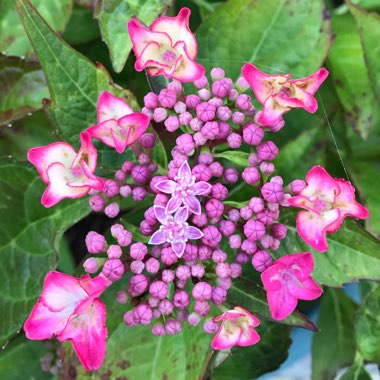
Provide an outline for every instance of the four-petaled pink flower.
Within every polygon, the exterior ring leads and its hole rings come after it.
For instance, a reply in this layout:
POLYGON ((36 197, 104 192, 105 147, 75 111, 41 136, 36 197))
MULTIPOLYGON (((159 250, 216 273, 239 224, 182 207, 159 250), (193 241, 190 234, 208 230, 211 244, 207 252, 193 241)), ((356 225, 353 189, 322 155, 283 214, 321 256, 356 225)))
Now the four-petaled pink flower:
POLYGON ((188 240, 196 240, 202 238, 204 234, 197 228, 193 226, 189 226, 186 221, 189 215, 188 207, 180 207, 174 215, 166 213, 165 208, 166 207, 154 205, 154 212, 157 219, 161 224, 160 228, 150 238, 149 244, 158 245, 165 243, 170 243, 173 250, 178 257, 182 257, 188 240))
POLYGON ((59 341, 71 341, 76 352, 86 370, 94 370, 100 367, 104 359, 106 348, 107 330, 105 326, 106 311, 105 306, 98 298, 107 286, 104 278, 98 276, 93 279, 88 275, 77 278, 55 271, 48 273, 45 279, 42 294, 25 323, 24 328, 27 338, 34 340, 50 339, 54 334, 59 341))
POLYGON ((258 326, 259 326, 260 322, 257 318, 242 307, 237 306, 232 309, 213 319, 214 322, 222 322, 218 331, 211 342, 211 347, 215 350, 223 350, 228 349, 234 346, 248 346, 256 344, 260 341, 260 335, 253 329, 258 326))
POLYGON ((323 291, 314 280, 310 276, 312 272, 314 263, 312 254, 309 252, 302 252, 284 256, 277 260, 267 269, 260 276, 267 294, 268 303, 272 317, 277 320, 282 320, 292 313, 296 307, 299 299, 304 300, 313 300, 319 298, 323 291))
POLYGON ((300 211, 297 216, 296 224, 297 230, 302 239, 306 242, 313 248, 321 252, 327 251, 328 247, 326 233, 334 233, 339 229, 343 221, 346 216, 351 216, 365 220, 368 216, 368 210, 357 202, 355 200, 355 189, 350 182, 342 179, 335 179, 330 176, 325 169, 319 166, 315 166, 307 173, 306 177, 307 185, 299 194, 288 199, 289 204, 294 207, 298 207, 306 209, 308 211, 300 211))
POLYGON ((292 74, 280 75, 269 75, 262 72, 253 65, 249 63, 243 66, 242 73, 244 77, 250 85, 258 101, 264 106, 258 117, 258 123, 264 126, 275 126, 278 122, 282 120, 282 115, 294 108, 303 108, 308 112, 313 113, 317 110, 318 106, 317 102, 313 96, 328 75, 328 71, 324 68, 319 69, 318 71, 308 77, 290 80, 292 74))
POLYGON ((195 81, 204 75, 205 69, 195 61, 197 54, 197 43, 194 35, 189 28, 189 18, 191 11, 187 8, 182 8, 177 17, 161 17, 155 20, 151 25, 149 29, 141 25, 137 19, 133 18, 128 24, 129 33, 133 46, 133 50, 136 57, 135 70, 140 71, 148 67, 148 73, 153 76, 162 74, 167 77, 177 79, 178 81, 185 82, 195 81))
POLYGON ((195 182, 195 178, 192 174, 191 169, 187 161, 184 161, 180 168, 179 168, 177 177, 175 177, 175 181, 171 180, 165 180, 158 182, 155 186, 157 189, 172 196, 166 207, 166 213, 174 213, 183 204, 188 207, 189 212, 198 215, 201 213, 201 206, 200 202, 196 196, 207 195, 211 190, 211 185, 204 181, 195 182))
POLYGON ((46 146, 31 148, 28 152, 28 159, 37 169, 43 181, 48 185, 41 199, 41 203, 46 207, 51 207, 60 201, 65 198, 78 198, 84 196, 92 189, 103 191, 105 187, 104 180, 92 174, 96 171, 97 152, 91 141, 90 135, 86 132, 82 132, 80 135, 82 145, 77 155, 72 145, 62 142, 58 142, 50 144, 46 146))
POLYGON ((150 121, 148 116, 142 113, 135 113, 131 107, 122 99, 117 97, 106 91, 100 94, 98 101, 97 114, 98 124, 87 129, 87 132, 94 138, 101 140, 103 143, 116 149, 117 153, 123 153, 127 146, 132 145, 135 141, 139 139, 149 126, 150 121))

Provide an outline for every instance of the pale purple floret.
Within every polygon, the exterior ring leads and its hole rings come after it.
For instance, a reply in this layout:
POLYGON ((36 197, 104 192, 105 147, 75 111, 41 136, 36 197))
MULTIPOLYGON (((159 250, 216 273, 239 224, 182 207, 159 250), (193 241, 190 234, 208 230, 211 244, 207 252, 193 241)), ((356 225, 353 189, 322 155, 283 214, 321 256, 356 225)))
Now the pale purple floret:
POLYGON ((166 213, 172 213, 177 211, 182 204, 188 207, 189 212, 195 214, 200 214, 201 210, 200 202, 196 196, 207 195, 211 190, 211 185, 204 181, 195 182, 195 178, 192 174, 191 169, 187 161, 184 161, 178 170, 178 174, 174 181, 172 180, 164 180, 157 183, 155 188, 165 193, 173 195, 166 206, 166 213))
POLYGON ((173 250, 177 257, 181 257, 183 254, 186 246, 186 242, 190 239, 195 240, 202 238, 204 233, 194 226, 189 226, 186 221, 188 218, 189 213, 187 207, 182 207, 178 209, 174 215, 168 214, 163 206, 154 206, 154 210, 156 218, 161 224, 160 228, 154 233, 150 239, 149 244, 158 245, 165 243, 170 243, 173 250))

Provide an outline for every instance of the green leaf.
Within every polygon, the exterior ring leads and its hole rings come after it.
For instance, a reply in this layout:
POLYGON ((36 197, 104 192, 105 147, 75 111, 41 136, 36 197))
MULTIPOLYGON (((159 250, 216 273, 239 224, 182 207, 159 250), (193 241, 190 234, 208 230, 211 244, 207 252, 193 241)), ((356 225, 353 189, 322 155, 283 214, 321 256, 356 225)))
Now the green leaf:
POLYGON ((372 378, 365 368, 363 362, 357 362, 355 361, 353 365, 350 367, 348 369, 340 378, 340 380, 371 380, 372 378))
POLYGON ((362 161, 354 160, 352 164, 350 172, 353 176, 357 185, 357 188, 362 197, 365 201, 370 211, 369 218, 366 222, 367 228, 377 236, 380 236, 380 199, 378 189, 378 185, 379 167, 378 162, 368 161, 362 161))
POLYGON ((102 66, 97 67, 83 56, 74 50, 54 33, 47 23, 40 16, 28 0, 16 0, 17 9, 46 76, 50 92, 51 102, 46 102, 46 109, 49 115, 56 125, 64 138, 73 143, 79 143, 79 133, 96 122, 96 106, 98 97, 101 91, 107 90, 125 98, 128 103, 132 103, 132 107, 136 106, 135 99, 129 91, 114 87, 108 74, 102 66))
MULTIPOLYGON (((228 294, 228 303, 232 306, 240 306, 250 311, 254 314, 261 318, 274 321, 271 316, 267 302, 265 291, 254 282, 242 277, 234 280, 228 294)), ((280 322, 282 324, 287 324, 285 325, 300 327, 311 330, 317 330, 317 326, 302 314, 296 310, 288 317, 280 322)))
POLYGON ((304 178, 308 170, 313 166, 321 163, 321 150, 319 145, 321 140, 321 128, 312 128, 303 132, 299 136, 285 144, 281 149, 279 154, 276 158, 274 163, 276 167, 276 172, 281 174, 286 185, 296 178, 304 178))
POLYGON ((255 379, 264 374, 275 370, 285 361, 288 356, 288 350, 291 343, 290 332, 290 328, 285 327, 280 325, 268 322, 261 322, 260 326, 256 329, 261 337, 260 342, 254 346, 244 347, 236 347, 232 348, 232 355, 218 367, 214 371, 212 378, 216 380, 238 380, 255 379))
POLYGON ((363 138, 367 137, 372 126, 376 126, 380 118, 378 110, 373 106, 375 99, 371 86, 371 80, 365 62, 360 37, 357 31, 355 21, 351 15, 348 14, 344 15, 334 15, 332 19, 333 23, 333 31, 337 35, 328 58, 328 64, 337 94, 346 112, 345 116, 347 120, 352 126, 358 135, 363 138))
POLYGON ((131 380, 151 379, 184 380, 196 380, 200 378, 205 360, 210 348, 211 336, 204 332, 202 326, 194 327, 185 324, 183 330, 180 334, 157 337, 153 335, 149 326, 139 326, 131 329, 122 323, 108 338, 106 359, 101 368, 92 375, 78 367, 78 375, 81 380, 98 380, 108 377, 113 379, 124 378, 131 380))
POLYGON ((42 99, 49 95, 44 75, 38 64, 26 61, 16 57, 8 57, 0 54, 0 81, 2 84, 2 89, 0 93, 0 125, 9 123, 26 115, 42 107, 42 99))
POLYGON ((132 48, 132 44, 128 32, 127 24, 130 19, 135 16, 147 25, 150 25, 154 19, 164 12, 165 8, 171 4, 173 0, 101 0, 97 5, 94 16, 98 19, 103 39, 109 49, 114 70, 118 73, 122 71, 130 52, 132 48))
POLYGON ((214 157, 218 158, 222 158, 227 160, 238 165, 246 167, 250 165, 248 161, 249 153, 238 151, 224 151, 226 152, 218 153, 214 154, 214 157))
POLYGON ((43 371, 42 372, 40 360, 45 352, 45 348, 42 342, 38 341, 23 340, 7 347, 0 357, 0 371, 2 380, 32 380, 36 379, 41 380, 53 378, 51 374, 43 371))
MULTIPOLYGON (((2 0, 0 3, 0 51, 8 55, 21 56, 32 56, 33 50, 18 16, 13 0, 2 0)), ((71 14, 72 8, 72 0, 32 0, 33 5, 36 7, 43 17, 56 32, 63 32, 71 14)))
POLYGON ((283 211, 279 222, 286 224, 288 228, 288 236, 282 241, 279 250, 275 252, 279 256, 285 255, 290 253, 310 251, 314 253, 314 259, 315 263, 313 273, 313 277, 318 283, 332 287, 338 287, 344 284, 356 281, 360 279, 376 280, 380 280, 380 242, 353 220, 349 218, 345 221, 339 231, 334 234, 327 234, 329 250, 325 253, 316 252, 299 237, 295 227, 295 216, 297 212, 295 210, 283 211))
POLYGON ((291 72, 300 77, 308 75, 320 67, 326 56, 331 43, 330 22, 328 17, 324 17, 324 6, 323 1, 269 0, 230 0, 220 6, 205 20, 196 33, 199 47, 199 62, 209 69, 222 65, 226 71, 227 75, 235 79, 239 77, 241 68, 244 63, 250 62, 267 72, 291 72))
POLYGON ((380 364, 380 286, 376 285, 367 295, 364 299, 363 303, 360 306, 357 315, 355 330, 356 340, 358 348, 365 360, 374 361, 380 364))
POLYGON ((337 370, 352 363, 355 355, 355 344, 353 328, 354 322, 354 314, 356 309, 356 305, 342 290, 334 289, 328 289, 325 293, 322 299, 320 314, 318 320, 318 324, 320 331, 315 334, 313 338, 312 351, 312 380, 325 380, 334 379, 337 370))
POLYGON ((364 54, 364 57, 371 85, 378 102, 380 102, 380 44, 379 45, 380 37, 380 16, 375 13, 368 13, 349 3, 349 8, 356 22, 364 54))
POLYGON ((0 166, 0 192, 3 198, 1 210, 3 217, 0 221, 0 274, 2 281, 2 290, 0 294, 0 307, 2 315, 0 321, 0 342, 4 343, 19 329, 27 316, 41 291, 43 281, 46 273, 54 268, 58 262, 60 240, 65 230, 89 213, 88 200, 67 200, 50 209, 45 209, 39 202, 45 185, 27 165, 4 163, 0 166))

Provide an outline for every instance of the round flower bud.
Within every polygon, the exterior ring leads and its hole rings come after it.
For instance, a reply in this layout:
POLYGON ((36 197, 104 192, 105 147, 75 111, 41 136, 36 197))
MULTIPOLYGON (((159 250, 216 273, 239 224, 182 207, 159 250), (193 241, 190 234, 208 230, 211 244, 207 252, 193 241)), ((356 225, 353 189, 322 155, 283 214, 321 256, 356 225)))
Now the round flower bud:
POLYGON ((243 136, 244 142, 250 145, 259 145, 262 140, 264 136, 264 131, 258 126, 254 124, 249 124, 243 128, 243 136))
POLYGON ((202 76, 202 77, 198 79, 193 82, 194 85, 197 89, 201 89, 207 86, 208 86, 208 81, 206 76, 202 76))
POLYGON ((177 255, 174 252, 171 247, 166 247, 162 249, 161 255, 161 259, 162 263, 170 266, 171 265, 175 263, 178 259, 177 255))
POLYGON ((214 198, 212 198, 206 203, 205 207, 207 214, 209 218, 220 218, 222 215, 224 210, 224 206, 223 203, 218 200, 214 198))
POLYGON ((228 194, 228 189, 223 185, 219 183, 217 183, 213 185, 211 189, 211 196, 216 199, 219 200, 224 200, 227 198, 228 194))
POLYGON ((174 281, 175 275, 173 271, 169 269, 164 269, 162 272, 162 281, 166 283, 170 283, 174 281))
POLYGON ((152 326, 152 333, 156 336, 164 336, 166 333, 165 329, 163 324, 159 323, 157 323, 152 326))
POLYGON ((122 166, 122 171, 127 174, 129 174, 132 170, 135 164, 133 163, 135 162, 129 161, 125 161, 122 166))
POLYGON ((203 317, 208 315, 210 311, 210 307, 211 308, 208 302, 206 301, 196 301, 194 305, 194 311, 198 314, 203 317))
POLYGON ((197 263, 191 267, 191 273, 192 277, 202 278, 205 273, 205 270, 202 264, 197 263))
POLYGON ((227 259, 227 253, 220 249, 217 249, 213 251, 212 256, 212 260, 216 263, 222 263, 226 261, 227 259))
POLYGON ((232 122, 237 125, 239 125, 243 124, 245 120, 245 116, 244 113, 240 112, 234 112, 232 115, 232 122))
POLYGON ((232 88, 232 81, 225 79, 223 79, 215 81, 212 85, 212 90, 213 94, 221 98, 223 98, 227 96, 231 90, 232 88))
POLYGON ((148 286, 148 282, 147 277, 143 274, 139 274, 131 276, 128 287, 127 289, 129 294, 133 297, 135 297, 143 293, 147 290, 148 286))
POLYGON ((131 272, 135 274, 141 274, 145 267, 144 263, 140 260, 135 260, 131 262, 130 267, 131 272))
POLYGON ((216 112, 216 108, 214 105, 207 102, 202 102, 196 106, 196 110, 197 118, 203 122, 207 122, 213 120, 215 117, 216 112))
POLYGON ((249 255, 244 252, 238 252, 235 258, 236 262, 236 263, 241 264, 246 264, 249 260, 249 255))
POLYGON ((120 224, 114 224, 113 226, 112 224, 110 231, 111 231, 111 235, 115 238, 118 236, 116 235, 122 231, 124 231, 124 227, 120 224))
POLYGON ((132 244, 130 247, 130 255, 133 259, 138 260, 143 260, 145 256, 148 252, 148 250, 147 246, 140 242, 139 242, 132 244))
POLYGON ((96 212, 99 212, 103 210, 105 205, 105 201, 103 197, 97 194, 95 195, 93 195, 89 200, 89 204, 92 210, 96 212))
POLYGON ((119 194, 123 197, 127 197, 131 195, 132 194, 132 190, 130 186, 128 185, 124 185, 126 186, 121 186, 119 190, 119 194))
POLYGON ((252 259, 252 264, 255 269, 260 272, 264 271, 272 265, 273 261, 273 260, 268 252, 264 250, 260 250, 255 253, 252 259))
POLYGON ((83 264, 83 267, 86 273, 88 273, 92 274, 97 272, 99 268, 99 266, 98 262, 95 258, 91 257, 87 259, 86 259, 83 264))
POLYGON ((132 240, 132 233, 126 230, 121 230, 123 231, 118 232, 116 236, 117 241, 120 246, 125 247, 131 244, 132 240))
POLYGON ((223 69, 221 68, 213 68, 210 73, 211 75, 212 80, 220 80, 224 78, 225 77, 225 73, 223 69))
POLYGON ((290 189, 293 194, 296 195, 300 194, 302 190, 304 190, 306 186, 306 182, 302 180, 295 180, 290 183, 290 189))
POLYGON ((252 197, 249 202, 249 206, 253 212, 258 213, 264 210, 265 206, 263 201, 262 198, 256 197, 252 197))
POLYGON ((240 214, 238 210, 236 209, 231 209, 228 214, 229 218, 232 222, 237 222, 240 218, 240 214))
POLYGON ((228 220, 221 220, 219 224, 219 231, 225 236, 229 236, 233 234, 236 230, 236 226, 232 221, 228 220))
POLYGON ((230 277, 234 279, 239 277, 242 273, 242 266, 240 264, 236 263, 232 263, 231 265, 230 263, 230 268, 231 272, 230 277))
POLYGON ((284 195, 284 191, 281 185, 275 182, 267 182, 261 189, 261 193, 264 199, 269 202, 274 203, 280 203, 284 195))
POLYGON ((226 301, 227 293, 226 289, 223 288, 219 286, 215 286, 217 287, 213 287, 212 291, 211 300, 212 300, 214 304, 219 305, 225 302, 226 301))
POLYGON ((224 175, 226 182, 231 183, 236 183, 238 180, 238 172, 236 168, 229 168, 224 171, 224 175))
POLYGON ((254 254, 257 250, 257 245, 256 243, 252 241, 247 239, 248 240, 244 240, 241 246, 241 249, 248 254, 254 254))
POLYGON ((249 110, 252 106, 252 100, 250 96, 245 94, 242 94, 238 96, 235 103, 236 107, 237 107, 242 110, 245 111, 249 110))
MULTIPOLYGON (((185 100, 186 106, 190 109, 196 109, 197 105, 200 104, 201 100, 200 99, 197 95, 191 94, 187 96, 186 96, 185 100)), ((183 110, 182 112, 184 112, 183 110)))
POLYGON ((187 280, 191 277, 191 268, 186 265, 179 265, 176 271, 176 276, 178 279, 186 281, 187 280))
POLYGON ((283 224, 275 224, 271 227, 271 231, 272 235, 275 239, 282 240, 286 237, 287 233, 287 226, 283 224))
POLYGON ((165 323, 165 330, 168 335, 174 335, 179 333, 182 329, 182 325, 180 322, 180 321, 173 319, 168 319, 165 323))
POLYGON ((226 290, 230 289, 230 288, 232 284, 231 278, 218 278, 218 282, 220 287, 226 290))
POLYGON ((213 155, 210 153, 201 153, 198 158, 198 162, 199 164, 210 165, 213 161, 213 155))
POLYGON ((246 167, 243 171, 242 176, 243 180, 249 185, 253 185, 259 182, 260 180, 260 173, 256 167, 246 167))
POLYGON ((113 282, 120 280, 123 275, 125 271, 124 265, 121 260, 117 259, 110 259, 105 262, 102 270, 102 274, 109 280, 113 282))
POLYGON ((109 217, 110 218, 116 218, 120 211, 120 208, 118 204, 116 203, 110 203, 109 205, 105 207, 104 211, 105 215, 109 217))
POLYGON ((227 137, 227 141, 228 145, 231 149, 237 149, 241 146, 243 138, 238 134, 236 133, 232 133, 227 137))
POLYGON ((129 311, 125 313, 123 317, 123 320, 126 325, 130 327, 135 327, 136 325, 136 323, 133 317, 133 311, 129 311))
POLYGON ((157 273, 160 267, 160 262, 155 258, 151 257, 146 261, 145 266, 147 272, 152 274, 157 273))
POLYGON ((153 315, 152 309, 146 304, 144 303, 139 305, 133 310, 132 314, 134 321, 135 319, 136 324, 147 325, 152 321, 153 315))
POLYGON ((214 121, 206 121, 201 130, 202 135, 209 139, 215 139, 218 135, 220 133, 219 126, 218 122, 214 121))
POLYGON ((179 120, 181 125, 184 125, 189 126, 191 121, 193 118, 192 114, 189 112, 185 111, 179 115, 179 120))
POLYGON ((119 259, 122 255, 123 252, 122 251, 121 247, 118 245, 110 245, 108 249, 107 250, 107 254, 110 259, 119 259))
POLYGON ((175 307, 181 310, 185 309, 190 303, 190 298, 186 291, 182 290, 178 290, 174 293, 173 298, 173 303, 175 307))
POLYGON ((176 143, 177 149, 181 152, 185 154, 190 154, 194 151, 194 147, 195 145, 191 134, 186 133, 184 134, 183 134, 176 139, 176 143))
POLYGON ((210 259, 212 255, 212 251, 211 248, 205 245, 203 245, 199 247, 198 252, 198 259, 204 261, 206 261, 210 259))
POLYGON ((144 133, 139 139, 140 146, 144 149, 150 149, 154 147, 156 140, 155 135, 152 133, 144 133))
POLYGON ((248 158, 248 163, 249 161, 250 165, 254 166, 258 166, 258 165, 260 162, 260 160, 257 153, 251 153, 248 158))
POLYGON ((218 263, 215 268, 215 271, 218 277, 222 278, 226 278, 230 276, 231 272, 230 265, 227 263, 218 263))
POLYGON ((205 88, 204 88, 200 90, 199 89, 198 94, 201 100, 208 101, 206 100, 210 99, 211 95, 211 91, 205 88))
POLYGON ((261 162, 260 167, 259 167, 261 171, 265 174, 269 175, 273 173, 275 168, 273 163, 268 162, 264 161, 265 162, 261 162))
POLYGON ((222 238, 221 234, 215 226, 208 226, 203 229, 203 233, 204 235, 202 238, 202 243, 211 247, 216 247, 220 242, 222 238))
POLYGON ((197 326, 199 324, 200 320, 200 316, 196 313, 193 313, 189 314, 189 315, 187 319, 188 323, 192 326, 197 326))
POLYGON ((275 144, 271 141, 266 141, 266 142, 259 144, 257 150, 258 148, 258 155, 259 159, 264 160, 262 161, 266 160, 270 161, 274 159, 277 155, 279 151, 279 150, 275 144))
POLYGON ((197 118, 193 118, 190 122, 190 126, 193 131, 198 132, 200 131, 204 124, 201 120, 197 118))
POLYGON ((248 220, 252 217, 253 213, 250 207, 249 206, 245 206, 240 209, 240 214, 243 220, 248 220))
POLYGON ((93 254, 97 254, 103 252, 105 248, 106 242, 104 236, 95 232, 96 231, 90 231, 87 235, 85 241, 88 252, 93 254))
POLYGON ((250 240, 254 242, 260 239, 265 233, 265 228, 264 224, 259 221, 255 220, 250 220, 245 223, 244 228, 244 235, 250 240))
POLYGON ((106 179, 108 180, 105 180, 105 187, 104 194, 109 197, 113 197, 117 195, 119 191, 119 187, 116 181, 110 179, 106 179))
POLYGON ((211 297, 212 288, 211 285, 205 282, 199 282, 193 287, 192 292, 192 294, 193 298, 199 301, 205 301, 210 299, 211 297))
MULTIPOLYGON (((115 174, 115 180, 120 184, 124 183, 126 179, 126 174, 121 170, 117 170, 115 174)), ((120 189, 119 190, 120 192, 120 189)))
POLYGON ((161 281, 155 281, 150 285, 149 289, 149 293, 154 297, 160 299, 165 299, 168 293, 168 286, 165 282, 161 281))
POLYGON ((171 108, 175 105, 176 101, 176 94, 174 91, 163 88, 160 92, 158 99, 161 105, 165 108, 171 108))
POLYGON ((208 166, 211 171, 212 176, 217 177, 221 177, 223 175, 224 169, 222 165, 218 162, 214 162, 208 166))
POLYGON ((237 234, 233 235, 232 234, 229 238, 229 245, 231 249, 239 249, 241 245, 241 236, 237 234))
POLYGON ((128 300, 128 296, 126 292, 124 291, 118 291, 117 293, 116 300, 118 303, 123 304, 127 303, 128 300))
POLYGON ((216 334, 216 333, 219 329, 219 324, 215 322, 214 323, 212 319, 207 319, 204 323, 203 327, 205 332, 209 334, 216 334))
POLYGON ((165 120, 167 116, 167 111, 165 108, 157 107, 159 108, 155 108, 153 114, 153 118, 155 122, 159 123, 165 120))
POLYGON ((216 113, 219 120, 222 121, 226 122, 227 121, 231 118, 232 114, 232 113, 231 109, 227 106, 222 106, 217 109, 217 113, 216 113))
POLYGON ((149 172, 148 168, 145 166, 139 165, 135 165, 131 172, 131 176, 133 180, 137 183, 142 184, 146 182, 149 178, 150 175, 149 172))
POLYGON ((155 93, 151 92, 149 92, 144 98, 144 103, 145 107, 151 110, 155 109, 158 105, 159 104, 157 95, 155 93))

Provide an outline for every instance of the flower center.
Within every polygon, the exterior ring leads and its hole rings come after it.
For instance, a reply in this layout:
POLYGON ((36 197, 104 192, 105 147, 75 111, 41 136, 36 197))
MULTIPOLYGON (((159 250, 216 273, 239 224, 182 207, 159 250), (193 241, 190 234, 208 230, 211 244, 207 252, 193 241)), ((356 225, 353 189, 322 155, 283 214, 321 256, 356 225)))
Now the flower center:
POLYGON ((173 63, 176 57, 176 54, 171 50, 167 50, 162 54, 162 58, 165 62, 169 63, 173 63))
POLYGON ((187 241, 187 239, 184 235, 186 230, 188 226, 188 222, 181 223, 177 222, 172 218, 170 219, 166 225, 161 225, 160 230, 165 234, 167 243, 171 243, 177 241, 187 241))

